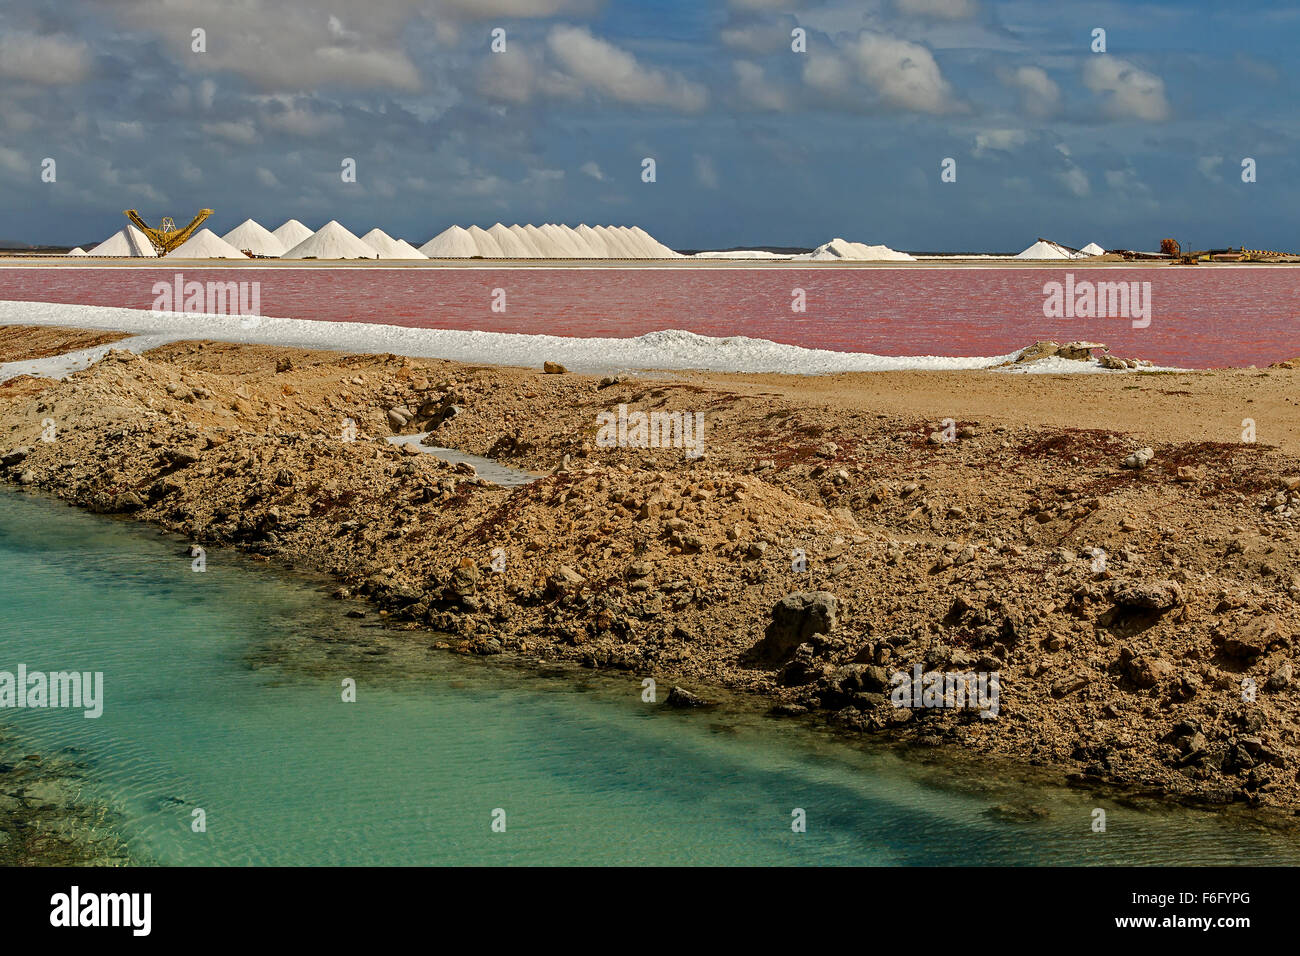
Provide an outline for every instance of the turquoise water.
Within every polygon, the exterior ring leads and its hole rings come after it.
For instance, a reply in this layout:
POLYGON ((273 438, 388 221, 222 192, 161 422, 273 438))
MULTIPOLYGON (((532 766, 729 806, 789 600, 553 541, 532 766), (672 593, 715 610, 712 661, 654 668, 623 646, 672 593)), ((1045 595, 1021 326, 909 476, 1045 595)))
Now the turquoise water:
POLYGON ((138 857, 168 864, 799 864, 1296 863, 1292 840, 1205 813, 1120 807, 1065 788, 1033 788, 1009 777, 977 788, 971 776, 822 738, 792 723, 727 712, 679 713, 641 702, 640 674, 613 678, 581 671, 548 677, 495 660, 465 659, 430 648, 431 635, 386 631, 343 616, 344 606, 323 596, 321 582, 252 565, 233 553, 209 552, 206 573, 193 573, 183 541, 5 489, 0 502, 0 669, 103 671, 104 716, 86 720, 78 710, 2 710, 0 719, 40 753, 73 752, 89 766, 90 793, 118 811, 124 837, 138 857), (989 812, 998 803, 1041 808, 1031 821, 1011 822, 989 812), (1107 832, 1091 832, 1092 809, 1107 810, 1107 832), (341 681, 357 680, 357 702, 341 701, 341 681), (806 810, 807 833, 791 832, 793 809, 806 810), (191 832, 192 809, 206 812, 207 833, 191 832), (493 811, 505 810, 506 832, 492 832, 493 811))

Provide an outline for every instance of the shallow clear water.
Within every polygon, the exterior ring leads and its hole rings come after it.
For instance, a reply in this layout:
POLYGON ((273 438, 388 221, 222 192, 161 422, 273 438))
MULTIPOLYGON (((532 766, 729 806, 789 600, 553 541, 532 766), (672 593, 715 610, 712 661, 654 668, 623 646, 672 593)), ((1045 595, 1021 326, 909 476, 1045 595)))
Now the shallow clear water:
POLYGON ((970 776, 821 738, 794 724, 727 712, 677 713, 641 702, 640 675, 609 677, 582 672, 547 677, 494 660, 464 659, 429 648, 430 635, 388 632, 351 619, 310 580, 268 570, 223 552, 209 552, 206 572, 194 573, 183 541, 4 489, 0 502, 0 669, 104 671, 105 713, 92 721, 74 710, 3 710, 0 719, 43 754, 73 748, 89 766, 92 794, 119 810, 125 837, 141 858, 176 864, 532 864, 536 863, 769 864, 1296 863, 1292 841, 1202 812, 1127 809, 1066 789, 1032 788, 1009 778, 978 790, 970 776), (1031 822, 1007 822, 988 813, 995 804, 1034 805, 1044 814, 1031 822), (358 680, 357 703, 341 702, 343 678, 358 680), (1104 835, 1089 829, 1096 805, 1108 811, 1104 835), (191 810, 206 810, 208 832, 191 832, 191 810), (792 809, 806 810, 807 833, 791 832, 792 809), (505 810, 506 833, 490 829, 496 808, 505 810))

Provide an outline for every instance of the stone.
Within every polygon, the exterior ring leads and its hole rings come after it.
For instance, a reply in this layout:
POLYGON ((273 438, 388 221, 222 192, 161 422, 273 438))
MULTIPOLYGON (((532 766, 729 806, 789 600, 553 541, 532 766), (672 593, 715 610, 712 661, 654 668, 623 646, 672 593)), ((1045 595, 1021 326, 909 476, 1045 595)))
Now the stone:
POLYGON ((1135 582, 1117 582, 1112 588, 1111 597, 1117 606, 1130 610, 1145 610, 1164 611, 1184 604, 1183 590, 1176 582, 1168 580, 1147 583, 1135 582))
POLYGON ((1266 683, 1266 688, 1271 691, 1279 691, 1287 689, 1291 685, 1293 678, 1293 665, 1287 660, 1275 670, 1266 683))
POLYGON ((1066 696, 1084 688, 1090 683, 1090 676, 1085 673, 1078 673, 1061 678, 1051 685, 1052 696, 1058 698, 1066 696))
POLYGON ((566 374, 568 370, 565 366, 559 363, 550 361, 545 361, 543 368, 544 374, 566 374))
POLYGON ((144 502, 139 495, 132 491, 128 491, 118 495, 114 500, 114 510, 121 512, 131 512, 141 510, 144 506, 144 502))
POLYGON ((1060 346, 1052 341, 1040 341, 1023 350, 1016 358, 1015 362, 1020 363, 1029 362, 1051 357, 1057 355, 1060 346))
POLYGON ((679 686, 673 686, 670 691, 664 705, 676 709, 692 709, 710 706, 709 702, 703 698, 679 686))
POLYGON ((1172 662, 1165 658, 1148 655, 1137 655, 1129 658, 1122 665, 1126 673, 1139 688, 1152 688, 1162 681, 1171 678, 1175 675, 1176 670, 1172 662))
POLYGON ((774 661, 785 661, 798 646, 816 634, 828 634, 838 625, 839 599, 828 591, 813 592, 795 592, 785 596, 774 606, 765 636, 754 649, 761 658, 774 661))
POLYGON ((0 456, 0 466, 7 467, 12 467, 20 463, 27 458, 30 453, 31 449, 27 447, 17 447, 0 456))
POLYGON ((1289 635, 1277 615, 1264 615, 1253 619, 1235 632, 1222 638, 1221 649, 1225 655, 1242 660, 1251 660, 1289 642, 1289 635))
POLYGON ((1154 450, 1149 447, 1144 447, 1132 453, 1123 460, 1123 467, 1131 469, 1141 470, 1146 468, 1154 456, 1154 450))
POLYGON ((585 578, 569 565, 560 565, 558 569, 550 575, 547 580, 548 588, 554 593, 563 593, 574 589, 585 582, 585 578))
POLYGON ((1091 359, 1093 350, 1099 348, 1104 350, 1108 347, 1101 343, 1082 341, 1074 341, 1061 346, 1056 351, 1057 357, 1079 361, 1087 361, 1091 359))

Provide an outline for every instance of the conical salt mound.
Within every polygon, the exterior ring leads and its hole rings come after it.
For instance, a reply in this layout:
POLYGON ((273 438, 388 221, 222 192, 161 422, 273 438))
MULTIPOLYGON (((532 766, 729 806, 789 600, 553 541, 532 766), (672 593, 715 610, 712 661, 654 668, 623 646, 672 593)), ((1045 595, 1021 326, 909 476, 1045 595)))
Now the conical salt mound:
POLYGON ((258 256, 277 257, 284 253, 286 246, 278 237, 250 218, 222 237, 225 241, 238 250, 248 252, 258 256))
POLYGON ((535 257, 514 232, 498 222, 487 230, 488 235, 494 239, 505 258, 530 258, 535 257))
POLYGON ((600 235, 606 246, 608 258, 638 258, 634 251, 628 247, 624 238, 615 228, 603 226, 597 226, 594 231, 600 235))
POLYGON ((539 256, 545 258, 565 258, 566 254, 564 247, 558 244, 553 236, 549 234, 542 228, 530 224, 523 226, 523 230, 527 237, 538 251, 539 256))
POLYGON ((630 231, 637 236, 649 256, 657 258, 669 258, 680 257, 680 254, 659 242, 639 226, 633 226, 630 231))
POLYGON ((244 253, 208 229, 204 228, 195 233, 181 245, 167 254, 166 258, 193 259, 223 258, 236 259, 248 258, 244 253))
POLYGON ((1018 254, 1015 258, 1042 260, 1065 259, 1073 258, 1073 250, 1058 243, 1040 238, 1033 244, 1018 254))
POLYGON ((641 235, 649 235, 644 233, 640 235, 629 226, 611 227, 617 229, 627 246, 636 258, 655 258, 652 239, 649 244, 642 240, 641 235))
POLYGON ((132 224, 123 229, 88 252, 92 256, 133 257, 157 257, 157 253, 147 236, 132 224))
POLYGON ((1081 248, 1080 252, 1089 256, 1105 254, 1106 250, 1105 250, 1094 242, 1093 241, 1081 248))
POLYGON ((280 241, 286 251, 311 237, 313 231, 295 219, 289 219, 271 234, 280 241))
POLYGON ((472 224, 467 230, 474 241, 479 255, 485 258, 504 258, 508 256, 490 232, 472 224))
POLYGON ((914 257, 906 253, 897 251, 883 245, 871 245, 848 241, 838 237, 817 247, 810 253, 797 256, 795 258, 819 261, 838 260, 875 261, 914 261, 914 257))
POLYGON ((540 227, 538 231, 558 258, 583 258, 576 241, 576 237, 567 227, 549 223, 540 227))
POLYGON ((545 258, 545 253, 542 248, 537 245, 533 236, 526 227, 516 224, 509 227, 509 231, 518 239, 520 244, 526 251, 525 256, 532 258, 545 258))
POLYGON ((379 258, 375 250, 336 221, 332 220, 318 231, 284 253, 282 258, 291 259, 303 259, 312 258, 325 260, 356 259, 360 258, 371 259, 379 258))
POLYGON ((594 230, 584 223, 579 225, 575 231, 577 237, 581 242, 584 250, 589 258, 609 258, 608 248, 603 238, 594 230))
POLYGON ((421 253, 430 258, 469 258, 480 255, 471 232, 457 225, 453 225, 418 248, 421 253))
POLYGON ((70 250, 66 255, 73 256, 87 256, 88 254, 85 250, 80 247, 77 247, 70 250))
POLYGON ((403 240, 395 239, 380 229, 375 228, 362 237, 362 241, 375 250, 381 259, 423 259, 428 257, 403 240))

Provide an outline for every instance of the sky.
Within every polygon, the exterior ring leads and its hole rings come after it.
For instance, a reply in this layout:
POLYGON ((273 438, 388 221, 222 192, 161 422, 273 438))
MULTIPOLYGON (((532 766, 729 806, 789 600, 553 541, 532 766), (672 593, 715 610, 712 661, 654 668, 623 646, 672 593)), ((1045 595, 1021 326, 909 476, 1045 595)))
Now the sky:
POLYGON ((835 237, 917 251, 1019 251, 1041 236, 1075 246, 1153 249, 1168 235, 1191 249, 1230 246, 1300 251, 1300 112, 1296 111, 1300 4, 1263 1, 1246 5, 1196 0, 1057 3, 1040 0, 132 0, 6 0, 0 8, 0 239, 68 245, 99 241, 123 226, 123 209, 184 224, 201 207, 217 210, 209 224, 221 234, 251 216, 271 229, 292 216, 315 228, 334 218, 360 235, 375 226, 420 244, 450 225, 543 222, 639 225, 674 249, 817 245, 835 237))

